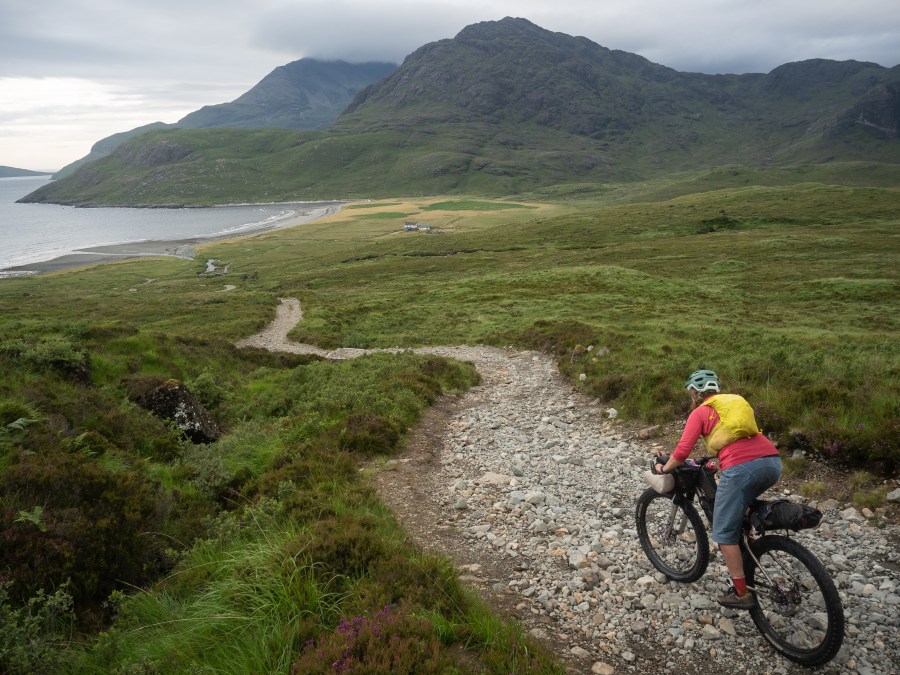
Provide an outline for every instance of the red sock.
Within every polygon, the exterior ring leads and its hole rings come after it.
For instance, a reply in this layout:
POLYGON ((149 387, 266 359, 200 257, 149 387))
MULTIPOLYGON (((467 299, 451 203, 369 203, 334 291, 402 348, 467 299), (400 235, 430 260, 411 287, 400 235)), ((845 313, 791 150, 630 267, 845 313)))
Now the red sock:
POLYGON ((737 578, 732 578, 732 582, 737 596, 742 597, 747 594, 748 590, 745 577, 741 577, 737 578))

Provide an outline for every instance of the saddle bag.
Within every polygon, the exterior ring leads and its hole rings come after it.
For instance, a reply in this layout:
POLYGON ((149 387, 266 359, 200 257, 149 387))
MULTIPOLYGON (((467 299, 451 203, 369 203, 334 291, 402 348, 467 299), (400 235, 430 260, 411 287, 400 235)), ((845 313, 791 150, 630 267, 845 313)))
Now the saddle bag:
POLYGON ((801 504, 782 499, 769 502, 760 502, 753 511, 750 517, 752 526, 761 532, 768 530, 785 529, 796 531, 816 527, 820 523, 823 513, 817 509, 801 504))

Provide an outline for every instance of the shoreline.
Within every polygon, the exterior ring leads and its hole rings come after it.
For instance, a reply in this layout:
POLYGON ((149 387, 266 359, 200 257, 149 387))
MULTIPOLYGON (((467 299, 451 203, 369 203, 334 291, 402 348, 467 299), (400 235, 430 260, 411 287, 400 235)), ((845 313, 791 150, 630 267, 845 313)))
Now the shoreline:
POLYGON ((345 202, 327 202, 326 206, 312 209, 291 219, 283 224, 270 225, 233 233, 168 240, 151 240, 85 247, 48 260, 7 267, 0 270, 0 280, 7 278, 18 278, 91 266, 99 264, 145 257, 173 257, 185 259, 191 259, 195 256, 197 247, 204 244, 250 237, 311 222, 340 212, 345 202))

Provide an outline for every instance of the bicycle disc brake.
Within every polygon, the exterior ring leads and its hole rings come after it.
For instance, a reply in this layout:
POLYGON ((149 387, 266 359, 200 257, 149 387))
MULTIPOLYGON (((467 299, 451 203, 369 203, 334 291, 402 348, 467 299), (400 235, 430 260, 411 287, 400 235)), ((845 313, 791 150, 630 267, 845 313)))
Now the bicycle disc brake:
POLYGON ((774 603, 773 609, 778 613, 784 616, 792 617, 796 615, 801 604, 802 597, 796 583, 788 584, 787 580, 778 577, 773 580, 773 585, 770 591, 770 596, 774 603))

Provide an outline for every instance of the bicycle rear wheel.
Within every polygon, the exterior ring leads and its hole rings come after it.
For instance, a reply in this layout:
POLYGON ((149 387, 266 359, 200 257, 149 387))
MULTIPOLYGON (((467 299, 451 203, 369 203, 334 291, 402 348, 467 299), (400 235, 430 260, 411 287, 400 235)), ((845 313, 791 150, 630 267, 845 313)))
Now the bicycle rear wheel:
POLYGON ((674 503, 672 493, 660 494, 650 487, 637 499, 636 522, 639 541, 645 553, 655 568, 671 579, 680 582, 691 582, 700 578, 706 570, 709 560, 709 545, 707 533, 698 512, 690 502, 674 503))
POLYGON ((831 660, 839 652, 844 636, 844 613, 838 592, 824 566, 809 550, 790 538, 777 535, 769 535, 756 540, 751 547, 760 565, 748 555, 745 564, 745 572, 748 585, 755 591, 757 604, 750 612, 751 617, 759 630, 770 644, 790 660, 811 667, 819 666, 831 660))

